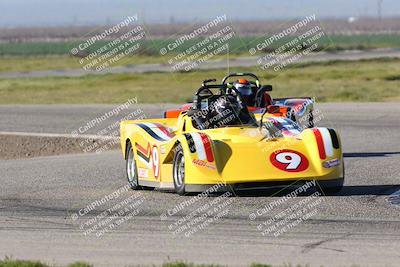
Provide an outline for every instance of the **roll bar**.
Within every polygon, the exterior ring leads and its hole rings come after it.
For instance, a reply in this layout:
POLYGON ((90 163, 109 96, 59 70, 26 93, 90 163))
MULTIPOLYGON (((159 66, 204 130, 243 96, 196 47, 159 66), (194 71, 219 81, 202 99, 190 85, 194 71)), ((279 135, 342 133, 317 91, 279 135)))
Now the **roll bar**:
POLYGON ((239 77, 248 76, 254 78, 256 81, 256 86, 259 87, 260 85, 259 79, 255 74, 251 73, 232 73, 228 75, 223 78, 222 83, 222 84, 226 84, 227 80, 231 77, 239 77))

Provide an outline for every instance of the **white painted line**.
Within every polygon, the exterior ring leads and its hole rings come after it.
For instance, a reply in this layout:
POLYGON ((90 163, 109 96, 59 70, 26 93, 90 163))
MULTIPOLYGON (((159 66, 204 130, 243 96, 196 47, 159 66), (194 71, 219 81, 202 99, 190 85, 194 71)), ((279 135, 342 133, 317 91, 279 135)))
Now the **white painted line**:
POLYGON ((389 204, 397 206, 400 206, 400 190, 397 191, 393 193, 386 199, 389 204))
POLYGON ((12 136, 13 135, 18 136, 22 136, 43 137, 52 137, 73 138, 90 139, 103 140, 117 140, 120 138, 117 136, 112 136, 92 135, 77 135, 69 134, 49 133, 41 133, 21 132, 8 132, 0 131, 0 135, 8 135, 12 136))

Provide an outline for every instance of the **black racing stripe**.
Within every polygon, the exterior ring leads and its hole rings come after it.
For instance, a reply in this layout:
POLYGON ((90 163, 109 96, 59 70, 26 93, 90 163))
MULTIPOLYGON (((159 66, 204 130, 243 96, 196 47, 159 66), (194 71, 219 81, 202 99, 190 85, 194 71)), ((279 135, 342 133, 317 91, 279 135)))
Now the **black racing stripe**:
POLYGON ((330 134, 332 141, 333 147, 336 149, 340 148, 339 147, 339 141, 336 133, 335 130, 334 130, 330 128, 328 128, 328 130, 330 134))
POLYGON ((147 126, 143 124, 139 123, 140 124, 136 124, 144 130, 150 135, 154 138, 160 141, 166 141, 160 137, 153 131, 147 126))
POLYGON ((150 160, 150 157, 148 157, 139 151, 137 151, 138 156, 142 158, 147 162, 151 161, 150 160))
POLYGON ((184 135, 188 143, 189 148, 191 153, 195 153, 196 151, 195 144, 193 139, 191 135, 192 134, 186 133, 184 135))
POLYGON ((138 143, 134 144, 136 145, 136 152, 138 155, 140 157, 145 160, 145 161, 150 162, 150 155, 147 155, 145 154, 141 151, 140 151, 138 147, 139 145, 138 143))

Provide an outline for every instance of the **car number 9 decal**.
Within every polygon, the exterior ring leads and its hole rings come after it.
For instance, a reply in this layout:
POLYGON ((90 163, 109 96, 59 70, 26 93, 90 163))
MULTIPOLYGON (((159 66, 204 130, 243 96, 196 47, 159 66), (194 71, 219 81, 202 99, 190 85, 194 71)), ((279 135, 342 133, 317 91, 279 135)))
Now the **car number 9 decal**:
POLYGON ((159 155, 158 150, 156 146, 153 146, 152 151, 152 164, 154 176, 157 179, 159 176, 160 168, 159 159, 159 155))
POLYGON ((273 165, 277 168, 284 171, 291 172, 299 172, 303 171, 307 169, 309 164, 307 159, 302 153, 291 150, 285 149, 286 150, 281 150, 273 152, 270 157, 270 160, 273 165))

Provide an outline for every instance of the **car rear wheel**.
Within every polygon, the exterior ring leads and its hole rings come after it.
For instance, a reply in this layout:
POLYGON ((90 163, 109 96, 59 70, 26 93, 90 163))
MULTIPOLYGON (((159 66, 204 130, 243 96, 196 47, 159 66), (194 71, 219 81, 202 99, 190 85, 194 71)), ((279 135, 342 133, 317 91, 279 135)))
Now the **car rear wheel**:
POLYGON ((133 150, 131 143, 129 143, 128 142, 126 154, 127 152, 126 159, 126 169, 127 179, 131 189, 137 189, 139 188, 138 181, 138 175, 136 163, 133 150))
POLYGON ((174 157, 173 168, 173 179, 175 191, 180 195, 184 195, 185 193, 185 160, 183 150, 181 145, 179 144, 176 148, 174 157))

